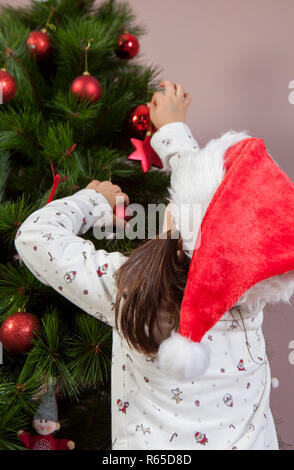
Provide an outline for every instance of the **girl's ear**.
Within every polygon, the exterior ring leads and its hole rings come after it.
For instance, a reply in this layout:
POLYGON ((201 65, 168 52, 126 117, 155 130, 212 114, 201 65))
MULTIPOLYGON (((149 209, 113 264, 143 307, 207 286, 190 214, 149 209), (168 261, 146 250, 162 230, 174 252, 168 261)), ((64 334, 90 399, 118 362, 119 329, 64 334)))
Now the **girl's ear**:
POLYGON ((183 250, 183 245, 182 238, 179 238, 177 245, 177 256, 180 263, 186 264, 187 262, 187 256, 183 250))
POLYGON ((182 239, 183 238, 179 237, 177 245, 177 250, 182 250, 183 245, 182 240, 182 239))
POLYGON ((162 233, 168 232, 170 230, 174 227, 175 227, 175 221, 172 214, 172 210, 171 203, 169 203, 166 208, 164 218, 163 224, 162 233))

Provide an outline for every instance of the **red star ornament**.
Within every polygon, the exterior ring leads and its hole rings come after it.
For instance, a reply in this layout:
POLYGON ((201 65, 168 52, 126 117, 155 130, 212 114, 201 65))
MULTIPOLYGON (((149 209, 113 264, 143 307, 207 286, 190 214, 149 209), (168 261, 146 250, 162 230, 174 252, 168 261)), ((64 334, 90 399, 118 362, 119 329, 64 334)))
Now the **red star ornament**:
POLYGON ((159 157, 150 145, 151 135, 147 135, 143 141, 133 138, 130 139, 132 143, 136 150, 131 154, 129 155, 128 159, 132 160, 141 161, 142 172, 146 173, 148 171, 151 165, 159 168, 163 168, 163 165, 159 157))

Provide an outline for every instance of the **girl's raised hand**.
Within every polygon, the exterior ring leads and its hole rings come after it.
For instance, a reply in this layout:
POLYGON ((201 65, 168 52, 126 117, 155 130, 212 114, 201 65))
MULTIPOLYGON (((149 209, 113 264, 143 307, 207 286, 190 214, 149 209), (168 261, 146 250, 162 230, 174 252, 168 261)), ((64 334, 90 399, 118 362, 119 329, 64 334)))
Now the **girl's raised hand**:
POLYGON ((150 118, 155 127, 158 129, 164 125, 173 122, 185 122, 187 109, 191 101, 191 96, 187 93, 185 93, 181 84, 172 82, 168 80, 164 80, 160 83, 160 87, 165 87, 165 94, 157 91, 153 96, 151 102, 147 103, 150 113, 150 118))

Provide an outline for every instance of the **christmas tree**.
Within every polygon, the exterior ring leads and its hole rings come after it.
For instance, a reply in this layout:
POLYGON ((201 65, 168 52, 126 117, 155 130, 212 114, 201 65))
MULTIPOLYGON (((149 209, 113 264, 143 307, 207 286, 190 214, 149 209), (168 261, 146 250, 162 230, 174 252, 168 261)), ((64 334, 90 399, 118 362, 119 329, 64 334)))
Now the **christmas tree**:
MULTIPOLYGON (((133 202, 143 204, 164 202, 168 180, 166 173, 153 168, 143 173, 139 162, 129 160, 128 156, 135 150, 130 138, 143 140, 150 125, 147 103, 157 89, 159 68, 152 66, 146 67, 138 63, 139 38, 145 34, 145 29, 135 24, 135 16, 128 3, 109 0, 94 5, 94 0, 33 0, 28 8, 15 8, 8 5, 2 8, 0 19, 0 89, 1 93, 0 120, 0 324, 2 329, 3 363, 0 367, 0 449, 24 449, 16 434, 19 429, 30 429, 31 420, 43 391, 53 386, 56 391, 62 427, 59 437, 65 436, 75 441, 77 449, 110 449, 110 374, 112 335, 111 328, 83 312, 49 287, 39 282, 16 254, 14 239, 21 224, 29 214, 45 205, 52 196, 56 199, 68 196, 85 187, 92 180, 110 180, 123 188, 133 202), (29 317, 33 338, 20 338, 21 329, 29 317), (10 320, 10 336, 4 327, 10 320)), ((84 237, 91 240, 97 248, 128 253, 139 244, 142 240, 96 240, 90 230, 84 237)))

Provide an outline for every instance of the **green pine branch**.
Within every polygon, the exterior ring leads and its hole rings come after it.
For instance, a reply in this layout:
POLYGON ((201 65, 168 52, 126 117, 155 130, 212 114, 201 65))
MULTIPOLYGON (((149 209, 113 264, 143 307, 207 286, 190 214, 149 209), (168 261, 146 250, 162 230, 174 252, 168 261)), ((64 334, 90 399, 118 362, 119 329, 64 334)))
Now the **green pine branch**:
POLYGON ((80 314, 75 316, 75 326, 74 335, 69 339, 67 355, 71 360, 70 371, 78 384, 83 387, 83 384, 87 384, 87 386, 96 385, 107 380, 108 376, 111 359, 112 336, 112 332, 110 328, 96 319, 85 314, 80 314))
POLYGON ((17 232, 21 224, 30 214, 34 210, 35 206, 31 201, 30 203, 26 194, 22 194, 16 201, 11 201, 9 200, 2 204, 0 204, 0 239, 5 243, 11 246, 14 241, 17 232))
POLYGON ((68 328, 57 310, 51 306, 47 310, 42 318, 42 328, 38 334, 37 338, 34 342, 34 347, 29 351, 24 368, 25 373, 30 374, 34 374, 45 382, 47 380, 55 379, 61 390, 63 395, 76 398, 78 394, 78 386, 75 379, 71 374, 66 353, 68 344, 70 340, 71 334, 68 328))
POLYGON ((6 264, 8 265, 0 264, 0 322, 4 321, 8 315, 26 307, 28 304, 33 291, 37 293, 41 286, 43 286, 27 268, 23 263, 21 266, 16 267, 11 263, 6 264))
POLYGON ((12 408, 16 406, 20 405, 22 410, 29 415, 30 415, 35 411, 36 405, 34 401, 36 394, 42 385, 42 381, 34 375, 28 377, 25 370, 23 369, 20 374, 16 383, 0 383, 0 406, 7 406, 12 408))
POLYGON ((23 450, 23 447, 17 435, 17 431, 24 428, 28 425, 29 421, 29 417, 25 414, 22 408, 21 404, 17 404, 12 407, 8 408, 7 405, 0 405, 0 450, 23 450))
POLYGON ((5 151, 0 151, 0 204, 3 198, 5 189, 5 185, 9 175, 10 169, 10 156, 9 152, 5 151))
POLYGON ((45 135, 45 129, 43 126, 43 116, 40 112, 32 113, 30 108, 26 106, 21 110, 9 106, 0 113, 0 150, 6 151, 4 150, 19 152, 23 155, 25 155, 28 161, 35 162, 38 158, 41 148, 42 148, 39 142, 41 136, 45 135))
MULTIPOLYGON (((66 424, 64 431, 77 442, 77 449, 110 448, 110 427, 109 376, 111 353, 111 329, 92 317, 88 316, 51 288, 41 283, 17 257, 13 241, 20 224, 32 211, 45 206, 54 182, 49 161, 53 162, 55 173, 69 178, 60 184, 55 194, 55 199, 66 197, 83 188, 93 179, 108 180, 120 185, 130 197, 130 201, 142 204, 162 202, 167 196, 166 190, 169 179, 166 173, 151 168, 147 174, 142 173, 140 162, 130 162, 127 157, 134 150, 129 138, 135 137, 127 124, 127 118, 137 105, 148 102, 158 86, 160 67, 142 65, 136 60, 120 59, 115 52, 119 35, 126 30, 139 38, 145 34, 147 28, 137 24, 134 12, 128 3, 115 0, 105 0, 95 7, 94 0, 50 0, 43 2, 33 0, 29 7, 15 8, 9 4, 0 10, 0 61, 2 66, 7 62, 7 70, 17 80, 18 90, 13 100, 0 106, 0 238, 3 248, 0 254, 0 322, 20 308, 37 315, 43 325, 29 353, 21 355, 8 354, 4 349, 4 363, 0 369, 0 449, 23 449, 17 436, 18 429, 26 427, 35 407, 37 393, 52 380, 61 392, 61 415, 66 424), (89 72, 99 80, 102 86, 102 95, 95 104, 75 98, 70 91, 71 82, 85 71, 85 47, 91 39, 91 46, 88 52, 89 72), (31 58, 26 42, 29 32, 43 29, 47 20, 57 28, 47 29, 53 44, 52 57, 41 63, 31 58), (81 416, 87 416, 82 432, 78 429, 71 436, 76 417, 81 422, 81 416), (104 391, 108 398, 100 399, 102 395, 98 389, 104 391), (97 398, 97 403, 92 400, 92 391, 97 398)), ((127 255, 143 241, 139 240, 97 240, 90 230, 84 237, 93 241, 96 248, 122 252, 127 255)))

